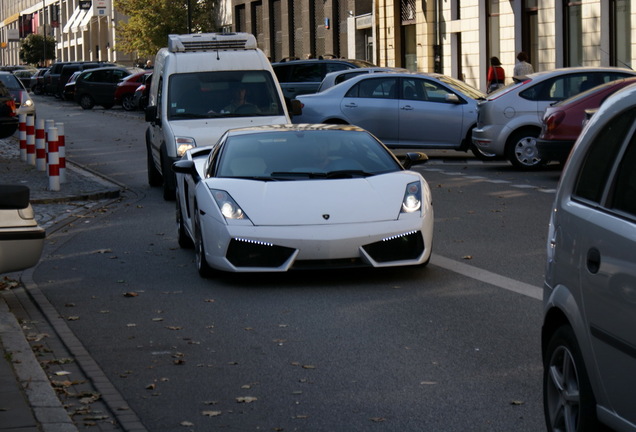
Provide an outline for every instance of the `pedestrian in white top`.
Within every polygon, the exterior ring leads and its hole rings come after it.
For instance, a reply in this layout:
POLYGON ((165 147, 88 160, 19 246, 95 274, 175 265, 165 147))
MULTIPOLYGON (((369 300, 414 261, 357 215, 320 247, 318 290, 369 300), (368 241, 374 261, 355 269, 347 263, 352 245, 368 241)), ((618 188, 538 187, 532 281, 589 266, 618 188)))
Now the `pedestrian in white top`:
POLYGON ((533 67, 528 61, 528 55, 524 52, 520 52, 517 56, 517 62, 514 67, 513 76, 523 76, 534 73, 533 67))

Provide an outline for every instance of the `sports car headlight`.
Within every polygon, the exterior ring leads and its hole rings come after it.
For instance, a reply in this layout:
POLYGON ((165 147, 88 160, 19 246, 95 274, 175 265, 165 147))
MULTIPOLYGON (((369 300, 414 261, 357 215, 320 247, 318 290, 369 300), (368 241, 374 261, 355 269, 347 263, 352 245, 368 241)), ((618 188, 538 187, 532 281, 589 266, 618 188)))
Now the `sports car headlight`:
POLYGON ((231 219, 235 220, 248 219, 247 215, 243 211, 240 207, 228 193, 222 190, 211 189, 211 192, 214 198, 216 203, 225 219, 231 219))
POLYGON ((408 183, 404 196, 401 212, 404 213, 412 213, 420 210, 422 205, 422 194, 421 185, 419 181, 408 183))
POLYGON ((196 147, 196 143, 194 139, 189 137, 175 137, 176 146, 177 150, 177 156, 182 157, 186 151, 192 148, 196 147))

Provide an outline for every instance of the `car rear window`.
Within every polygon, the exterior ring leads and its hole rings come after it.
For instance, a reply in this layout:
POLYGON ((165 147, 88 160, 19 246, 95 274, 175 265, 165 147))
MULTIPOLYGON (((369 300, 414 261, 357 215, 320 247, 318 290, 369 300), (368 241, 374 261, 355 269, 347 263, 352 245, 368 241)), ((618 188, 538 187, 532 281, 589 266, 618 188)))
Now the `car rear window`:
MULTIPOLYGON (((636 109, 630 109, 623 114, 615 116, 599 133, 590 145, 578 175, 573 194, 574 198, 596 204, 603 204, 602 202, 608 181, 619 152, 623 146, 626 137, 630 137, 634 135, 636 115, 636 109)), ((635 165, 631 165, 632 171, 635 165)))

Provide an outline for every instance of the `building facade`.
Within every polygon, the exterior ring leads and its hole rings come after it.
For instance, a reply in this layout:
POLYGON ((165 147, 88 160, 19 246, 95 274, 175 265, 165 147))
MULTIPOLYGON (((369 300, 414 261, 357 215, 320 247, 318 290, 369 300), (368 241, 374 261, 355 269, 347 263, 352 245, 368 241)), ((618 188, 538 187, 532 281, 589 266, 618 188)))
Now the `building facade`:
POLYGON ((115 22, 126 18, 113 9, 111 0, 2 0, 0 7, 0 18, 1 64, 6 65, 20 65, 19 52, 20 40, 32 33, 43 34, 53 37, 56 41, 55 59, 59 61, 104 61, 115 62, 126 65, 132 65, 135 59, 132 55, 115 51, 115 22))
POLYGON ((254 33, 262 49, 274 60, 312 56, 330 56, 366 59, 380 66, 404 67, 415 71, 438 72, 461 79, 477 88, 486 89, 486 74, 490 57, 498 56, 510 80, 518 52, 526 51, 535 70, 539 71, 570 66, 610 66, 631 67, 634 58, 633 51, 636 0, 372 0, 233 0, 233 30, 254 33))

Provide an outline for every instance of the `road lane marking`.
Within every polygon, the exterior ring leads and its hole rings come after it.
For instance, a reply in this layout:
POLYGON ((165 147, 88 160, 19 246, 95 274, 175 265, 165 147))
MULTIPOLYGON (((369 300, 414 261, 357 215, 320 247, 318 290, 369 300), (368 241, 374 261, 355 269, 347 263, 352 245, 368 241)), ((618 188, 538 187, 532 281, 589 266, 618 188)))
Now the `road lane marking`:
POLYGON ((431 257, 431 264, 492 285, 513 292, 524 295, 537 300, 542 300, 543 292, 541 288, 519 281, 476 267, 434 254, 431 257))

